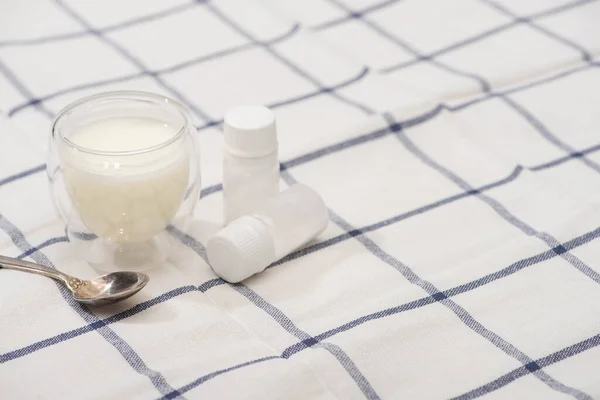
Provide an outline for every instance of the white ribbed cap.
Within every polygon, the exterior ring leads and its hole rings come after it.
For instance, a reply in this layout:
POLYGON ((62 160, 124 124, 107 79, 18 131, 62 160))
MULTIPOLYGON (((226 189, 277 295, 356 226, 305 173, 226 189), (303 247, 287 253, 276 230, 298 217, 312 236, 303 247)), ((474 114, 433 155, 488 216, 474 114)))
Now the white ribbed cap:
POLYGON ((243 216, 233 221, 207 241, 207 253, 209 262, 215 273, 228 282, 237 283, 263 270, 275 260, 275 252, 273 240, 264 224, 257 218, 250 216, 243 216))
POLYGON ((235 155, 243 157, 260 157, 265 156, 277 150, 278 142, 277 144, 276 122, 274 112, 264 106, 258 105, 248 105, 236 107, 230 110, 225 114, 224 123, 225 144, 228 151, 235 155))

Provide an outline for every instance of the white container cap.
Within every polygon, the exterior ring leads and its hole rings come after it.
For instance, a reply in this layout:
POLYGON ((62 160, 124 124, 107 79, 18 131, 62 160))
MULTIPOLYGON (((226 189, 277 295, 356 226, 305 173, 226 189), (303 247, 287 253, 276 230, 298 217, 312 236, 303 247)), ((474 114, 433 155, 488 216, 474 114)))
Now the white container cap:
POLYGON ((278 146, 276 128, 276 121, 274 112, 265 106, 259 105, 247 105, 237 107, 230 110, 226 113, 224 120, 224 129, 226 149, 233 154, 241 157, 256 158, 265 156, 276 151, 278 146))
POLYGON ((274 242, 264 223, 252 216, 243 216, 233 221, 214 236, 209 239, 207 245, 207 253, 210 265, 218 276, 231 283, 237 283, 263 270, 275 260, 275 253, 274 242))

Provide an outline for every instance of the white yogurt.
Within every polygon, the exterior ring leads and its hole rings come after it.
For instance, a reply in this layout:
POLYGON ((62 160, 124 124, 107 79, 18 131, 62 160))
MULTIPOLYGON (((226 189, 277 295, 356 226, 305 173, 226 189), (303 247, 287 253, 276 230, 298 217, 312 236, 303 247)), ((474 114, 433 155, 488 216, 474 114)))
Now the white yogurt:
POLYGON ((79 147, 61 146, 59 154, 67 191, 75 208, 86 227, 99 237, 118 243, 133 243, 145 241, 160 233, 174 218, 184 198, 189 178, 189 158, 184 141, 179 137, 167 145, 178 134, 179 128, 148 118, 116 118, 90 123, 79 128, 67 139, 79 147), (97 154, 102 151, 109 154, 97 154))

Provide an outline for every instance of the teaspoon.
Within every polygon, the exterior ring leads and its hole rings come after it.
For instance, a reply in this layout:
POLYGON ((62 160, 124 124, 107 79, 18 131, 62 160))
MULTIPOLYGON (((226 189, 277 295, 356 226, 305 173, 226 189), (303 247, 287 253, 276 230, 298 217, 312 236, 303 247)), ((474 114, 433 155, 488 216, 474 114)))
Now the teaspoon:
POLYGON ((92 305, 103 305, 117 302, 125 299, 135 294, 143 288, 148 282, 149 278, 146 274, 126 271, 109 273, 88 281, 73 277, 51 268, 41 265, 4 256, 0 256, 0 267, 11 269, 42 275, 59 281, 66 285, 70 290, 75 300, 81 303, 92 305))

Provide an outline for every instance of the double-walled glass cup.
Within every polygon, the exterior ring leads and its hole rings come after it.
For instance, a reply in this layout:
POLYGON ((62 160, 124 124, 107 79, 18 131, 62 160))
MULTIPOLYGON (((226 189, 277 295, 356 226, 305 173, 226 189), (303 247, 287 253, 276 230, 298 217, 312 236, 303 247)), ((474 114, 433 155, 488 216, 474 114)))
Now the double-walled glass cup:
POLYGON ((174 236, 187 228, 198 200, 200 189, 199 154, 196 143, 196 132, 187 109, 174 100, 155 94, 140 92, 108 92, 79 100, 69 105, 59 113, 52 127, 49 156, 47 167, 51 190, 55 205, 66 226, 67 236, 78 256, 103 270, 124 269, 142 269, 159 265, 167 259, 173 246, 174 236))

